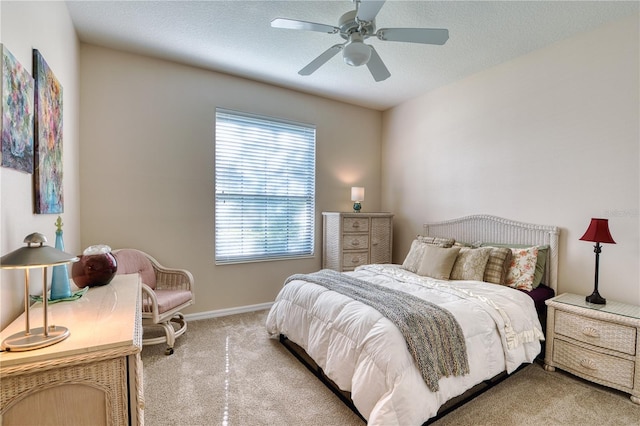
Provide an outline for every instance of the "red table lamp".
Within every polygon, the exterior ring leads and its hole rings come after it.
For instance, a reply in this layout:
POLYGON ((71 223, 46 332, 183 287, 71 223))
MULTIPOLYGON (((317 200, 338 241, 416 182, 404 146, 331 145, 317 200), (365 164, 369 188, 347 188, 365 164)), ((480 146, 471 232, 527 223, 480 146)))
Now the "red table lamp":
POLYGON ((599 259, 601 251, 600 243, 608 243, 615 244, 608 227, 608 219, 596 218, 592 218, 589 226, 587 230, 579 240, 595 242, 594 251, 596 257, 595 264, 595 281, 594 290, 591 295, 586 297, 586 302, 605 305, 607 300, 599 295, 598 291, 599 259))

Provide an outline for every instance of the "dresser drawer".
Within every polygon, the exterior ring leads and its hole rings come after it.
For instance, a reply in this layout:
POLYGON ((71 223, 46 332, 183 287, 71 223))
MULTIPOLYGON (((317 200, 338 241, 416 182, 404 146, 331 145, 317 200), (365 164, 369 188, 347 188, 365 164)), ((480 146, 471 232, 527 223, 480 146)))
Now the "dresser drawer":
POLYGON ((368 232, 369 228, 369 217, 357 218, 351 217, 347 217, 343 219, 343 232, 368 232))
POLYGON ((627 388, 633 388, 634 366, 634 362, 609 355, 604 354, 580 347, 565 341, 559 339, 554 341, 553 358, 553 362, 558 364, 561 368, 566 367, 567 370, 572 370, 577 373, 612 383, 619 386, 623 386, 627 388))
POLYGON ((362 252, 345 252, 343 255, 343 268, 346 270, 350 270, 358 266, 368 264, 368 254, 367 250, 362 252))
POLYGON ((367 234, 345 234, 343 241, 343 250, 365 249, 369 249, 369 238, 367 234))
POLYGON ((571 313, 560 310, 556 310, 556 317, 554 329, 555 333, 569 337, 582 342, 632 355, 635 355, 636 347, 636 329, 632 327, 627 326, 584 317, 571 313))

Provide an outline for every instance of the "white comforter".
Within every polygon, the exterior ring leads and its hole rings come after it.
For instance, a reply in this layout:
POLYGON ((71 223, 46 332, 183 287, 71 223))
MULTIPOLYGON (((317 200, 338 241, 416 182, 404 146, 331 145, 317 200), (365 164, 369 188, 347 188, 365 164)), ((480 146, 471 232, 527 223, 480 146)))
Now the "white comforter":
POLYGON ((303 348, 341 389, 349 391, 356 407, 371 425, 420 425, 435 415, 442 404, 477 384, 504 371, 511 373, 522 363, 531 362, 540 351, 543 336, 532 298, 521 292, 504 286, 475 281, 441 281, 415 275, 394 265, 366 265, 350 273, 361 279, 407 292, 437 304, 451 312, 457 318, 465 337, 471 373, 464 376, 440 378, 438 392, 430 392, 421 376, 399 330, 375 309, 318 285, 296 280, 283 287, 267 318, 266 328, 273 337, 283 334, 303 348))

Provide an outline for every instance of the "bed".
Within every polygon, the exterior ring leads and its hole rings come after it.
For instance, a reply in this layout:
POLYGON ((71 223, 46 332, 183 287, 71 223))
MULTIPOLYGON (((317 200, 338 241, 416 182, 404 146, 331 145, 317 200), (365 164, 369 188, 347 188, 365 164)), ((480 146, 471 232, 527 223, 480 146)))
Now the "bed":
POLYGON ((401 265, 365 265, 343 274, 327 271, 290 277, 277 297, 266 321, 267 332, 285 344, 370 425, 421 425, 438 416, 534 360, 541 351, 541 343, 544 339, 541 319, 545 298, 552 296, 557 287, 557 260, 559 233, 558 227, 525 223, 486 215, 476 215, 452 220, 425 224, 422 234, 413 241, 408 256, 401 265), (397 297, 405 298, 412 309, 454 318, 449 336, 440 329, 444 320, 435 320, 439 325, 416 325, 414 315, 388 313, 384 300, 395 306, 397 297), (501 280, 509 279, 511 284, 497 283, 487 275, 489 258, 499 252, 512 254, 503 266, 501 280), (534 290, 521 283, 530 284, 531 267, 537 268, 539 285, 534 290), (420 347, 415 342, 416 329, 430 329, 420 347), (360 288, 372 287, 376 296, 364 295, 360 288), (409 325, 401 322, 405 317, 411 318, 409 325), (543 296, 535 295, 537 289, 542 289, 543 296), (433 380, 434 369, 439 371, 433 380))

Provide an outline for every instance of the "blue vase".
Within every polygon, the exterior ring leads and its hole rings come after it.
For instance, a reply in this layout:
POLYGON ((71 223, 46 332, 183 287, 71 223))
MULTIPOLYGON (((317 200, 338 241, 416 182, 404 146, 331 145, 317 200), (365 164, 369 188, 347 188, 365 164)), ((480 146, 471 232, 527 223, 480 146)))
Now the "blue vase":
MULTIPOLYGON (((67 264, 53 266, 53 273, 52 278, 50 300, 54 300, 67 298, 71 296, 70 280, 69 279, 67 264)), ((56 223, 58 227, 56 233, 55 248, 64 251, 63 234, 61 227, 62 226, 60 217, 56 223)))

